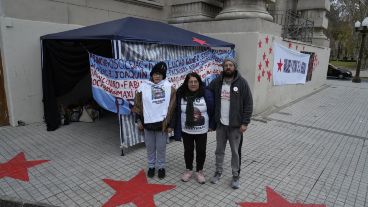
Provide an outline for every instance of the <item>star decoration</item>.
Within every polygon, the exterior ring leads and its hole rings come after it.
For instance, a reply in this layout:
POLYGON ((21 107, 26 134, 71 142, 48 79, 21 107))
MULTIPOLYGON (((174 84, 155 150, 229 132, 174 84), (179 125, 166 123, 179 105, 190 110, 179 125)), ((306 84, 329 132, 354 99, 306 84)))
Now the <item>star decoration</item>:
POLYGON ((266 55, 264 51, 262 58, 263 56, 263 60, 267 59, 266 58, 266 55))
POLYGON ((265 39, 266 43, 267 44, 268 44, 269 38, 267 35, 265 39))
POLYGON ((265 70, 263 68, 262 72, 262 76, 263 78, 265 74, 265 70))
POLYGON ((292 43, 290 42, 289 41, 289 46, 287 47, 291 48, 292 47, 292 43))
POLYGON ((47 162, 50 160, 36 160, 28 161, 26 160, 24 152, 22 152, 13 157, 12 159, 5 163, 0 163, 0 179, 5 177, 9 177, 15 179, 25 181, 29 181, 28 168, 30 168, 45 162, 47 162))
POLYGON ((278 72, 281 72, 282 70, 283 63, 281 62, 281 58, 279 63, 277 63, 278 67, 278 72))
POLYGON ((269 67, 269 59, 267 58, 266 62, 265 60, 266 66, 267 67, 269 67))
POLYGON ((207 45, 206 41, 193 37, 193 40, 192 41, 197 43, 201 45, 207 45))
POLYGON ((269 50, 269 54, 273 53, 272 52, 272 47, 270 47, 269 50))
POLYGON ((253 203, 249 202, 237 203, 242 207, 326 207, 326 205, 322 204, 311 204, 293 203, 288 202, 287 200, 278 194, 269 187, 266 187, 267 199, 267 203, 253 203))
POLYGON ((258 45, 259 48, 262 48, 262 42, 263 41, 259 40, 258 45))
POLYGON ((258 65, 259 70, 263 69, 262 68, 262 64, 261 61, 258 65))
POLYGON ((258 80, 259 83, 261 79, 261 77, 260 73, 257 78, 258 80))
POLYGON ((271 71, 267 71, 267 80, 270 81, 272 79, 270 79, 272 75, 271 71))
POLYGON ((102 206, 105 207, 117 206, 130 203, 134 204, 138 207, 153 207, 155 206, 153 198, 155 194, 175 188, 175 186, 173 185, 149 184, 145 175, 144 170, 142 170, 134 177, 128 181, 117 181, 109 179, 104 179, 102 180, 117 192, 102 206))

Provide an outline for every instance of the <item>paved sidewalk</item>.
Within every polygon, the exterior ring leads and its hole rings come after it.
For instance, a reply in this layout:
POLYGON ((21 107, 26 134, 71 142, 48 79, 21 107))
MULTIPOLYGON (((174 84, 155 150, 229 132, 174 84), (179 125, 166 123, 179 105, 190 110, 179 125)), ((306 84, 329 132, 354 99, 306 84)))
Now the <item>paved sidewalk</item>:
MULTIPOLYGON (((266 202, 266 187, 269 187, 291 203, 322 204, 329 206, 368 206, 368 81, 356 85, 350 81, 336 80, 327 80, 328 87, 295 103, 285 107, 263 118, 268 122, 253 121, 244 137, 242 156, 241 188, 235 191, 231 187, 230 151, 228 146, 226 153, 223 177, 217 185, 208 183, 201 185, 193 180, 186 183, 179 181, 184 169, 183 147, 181 142, 171 142, 167 147, 167 176, 164 180, 148 179, 148 183, 175 185, 176 188, 155 195, 154 199, 156 206, 237 206, 241 202, 266 202)), ((74 123, 52 132, 46 132, 44 124, 34 124, 21 127, 0 127, 0 163, 4 163, 23 151, 27 160, 50 160, 28 169, 29 183, 11 178, 2 178, 0 169, 0 197, 4 196, 61 206, 103 206, 116 192, 101 179, 130 180, 146 167, 146 152, 144 146, 140 145, 128 150, 126 156, 120 157, 118 126, 114 117, 109 117, 94 123, 74 123)), ((207 155, 205 166, 206 179, 213 175, 214 167, 215 133, 209 133, 207 155)))

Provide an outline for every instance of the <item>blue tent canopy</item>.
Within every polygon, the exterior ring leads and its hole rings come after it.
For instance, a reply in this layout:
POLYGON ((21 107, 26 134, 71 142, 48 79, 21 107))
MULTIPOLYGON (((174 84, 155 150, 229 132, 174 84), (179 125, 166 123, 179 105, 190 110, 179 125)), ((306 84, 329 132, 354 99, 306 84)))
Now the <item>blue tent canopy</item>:
POLYGON ((156 21, 145 20, 131 17, 121 19, 112 21, 68 31, 42 36, 40 40, 45 40, 49 39, 56 40, 99 40, 116 40, 136 42, 152 43, 168 45, 193 46, 220 47, 228 47, 235 48, 234 44, 215 39, 186 30, 164 23, 156 21))

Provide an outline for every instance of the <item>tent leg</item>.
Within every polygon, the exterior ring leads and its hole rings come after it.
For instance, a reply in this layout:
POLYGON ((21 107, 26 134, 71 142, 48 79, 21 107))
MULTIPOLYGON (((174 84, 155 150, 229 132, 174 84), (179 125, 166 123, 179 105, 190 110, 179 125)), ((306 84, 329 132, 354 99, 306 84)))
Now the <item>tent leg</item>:
POLYGON ((125 156, 123 148, 121 150, 121 156, 125 156))

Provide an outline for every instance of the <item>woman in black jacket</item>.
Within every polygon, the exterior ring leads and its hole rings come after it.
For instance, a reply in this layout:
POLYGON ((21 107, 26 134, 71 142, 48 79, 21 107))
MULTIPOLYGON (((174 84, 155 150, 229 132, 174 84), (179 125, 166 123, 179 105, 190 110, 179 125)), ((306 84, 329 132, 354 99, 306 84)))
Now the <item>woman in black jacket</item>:
POLYGON ((214 100, 212 92, 210 90, 206 89, 200 77, 197 73, 192 72, 187 75, 182 86, 178 89, 177 94, 176 111, 175 122, 171 122, 171 127, 175 129, 174 137, 177 141, 183 138, 184 150, 184 155, 186 167, 186 171, 183 175, 181 179, 183 182, 187 182, 192 176, 193 172, 194 146, 196 150, 196 178, 199 183, 204 184, 205 182, 205 178, 203 172, 203 168, 206 155, 207 132, 214 129, 214 122, 213 118, 214 114, 214 100))

